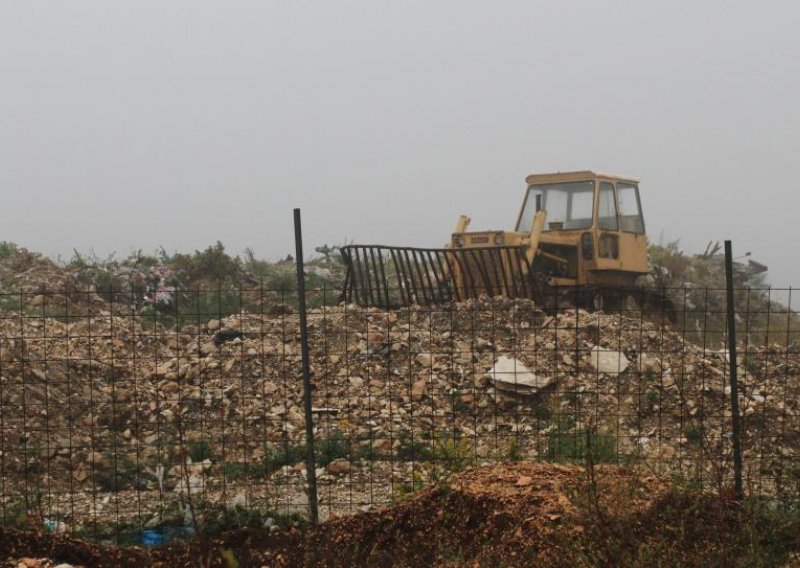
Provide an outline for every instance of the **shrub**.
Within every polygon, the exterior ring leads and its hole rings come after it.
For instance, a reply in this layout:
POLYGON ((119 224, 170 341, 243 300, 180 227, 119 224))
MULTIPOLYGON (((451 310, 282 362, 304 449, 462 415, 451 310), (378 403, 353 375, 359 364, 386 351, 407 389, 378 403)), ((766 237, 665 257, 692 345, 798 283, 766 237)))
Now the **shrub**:
POLYGON ((337 459, 344 458, 348 458, 350 454, 349 447, 349 442, 341 431, 335 431, 332 435, 327 438, 321 439, 317 444, 315 451, 316 464, 319 466, 325 466, 337 459))
POLYGON ((701 431, 697 428, 689 426, 684 431, 684 435, 688 442, 694 444, 698 443, 702 440, 702 436, 701 431))
POLYGON ((463 470, 474 462, 475 458, 473 448, 469 441, 454 434, 448 432, 441 435, 435 439, 431 452, 431 460, 436 467, 440 468, 440 473, 448 474, 459 472, 463 470))
POLYGON ((617 462, 616 441, 612 435, 599 432, 593 429, 578 429, 574 428, 564 429, 557 427, 547 433, 547 460, 557 462, 570 462, 585 463, 590 457, 594 463, 617 462))
POLYGON ((304 462, 306 455, 306 448, 305 444, 294 444, 288 443, 269 449, 265 458, 265 464, 268 472, 273 472, 287 465, 292 465, 299 462, 304 462))
POLYGON ((0 260, 4 260, 12 255, 17 252, 19 247, 15 243, 8 241, 0 241, 0 260))
POLYGON ((394 501, 400 501, 404 500, 417 491, 421 489, 425 486, 425 481, 421 471, 413 471, 410 478, 398 484, 395 489, 392 497, 394 501))
POLYGON ((516 462, 521 461, 523 457, 522 448, 518 438, 514 438, 508 445, 504 453, 503 458, 508 461, 516 462))
POLYGON ((253 461, 251 462, 229 462, 223 463, 220 469, 220 474, 226 479, 230 481, 245 479, 260 479, 265 477, 268 472, 266 463, 263 461, 253 461))
POLYGON ((188 447, 189 456, 193 463, 201 462, 207 459, 212 460, 213 458, 213 453, 211 443, 206 440, 199 440, 195 441, 189 442, 188 447))
POLYGON ((147 489, 147 483, 144 477, 143 468, 137 465, 134 461, 127 457, 119 458, 115 464, 112 455, 108 454, 104 459, 102 464, 97 464, 93 473, 94 482, 102 491, 116 492, 125 489, 147 489))
POLYGON ((398 437, 399 444, 395 454, 397 460, 404 461, 414 461, 429 460, 431 457, 431 448, 424 440, 424 438, 420 435, 415 436, 411 430, 400 430, 398 437))

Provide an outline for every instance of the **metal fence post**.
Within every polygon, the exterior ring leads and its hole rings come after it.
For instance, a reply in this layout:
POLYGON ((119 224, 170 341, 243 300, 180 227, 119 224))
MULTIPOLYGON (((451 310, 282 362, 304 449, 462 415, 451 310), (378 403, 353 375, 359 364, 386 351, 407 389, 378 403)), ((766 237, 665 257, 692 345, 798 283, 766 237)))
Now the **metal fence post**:
POLYGON ((318 523, 317 483, 316 474, 312 406, 312 388, 310 372, 308 336, 303 254, 301 221, 300 208, 294 208, 294 221, 296 253, 298 304, 301 338, 305 424, 306 428, 306 465, 308 489, 309 511, 312 523, 318 523))
POLYGON ((735 486, 736 497, 742 499, 743 493, 740 414, 738 396, 736 329, 735 314, 731 240, 725 240, 725 259, 727 294, 727 325, 729 349, 729 366, 731 389, 731 403, 733 438, 733 451, 735 486))

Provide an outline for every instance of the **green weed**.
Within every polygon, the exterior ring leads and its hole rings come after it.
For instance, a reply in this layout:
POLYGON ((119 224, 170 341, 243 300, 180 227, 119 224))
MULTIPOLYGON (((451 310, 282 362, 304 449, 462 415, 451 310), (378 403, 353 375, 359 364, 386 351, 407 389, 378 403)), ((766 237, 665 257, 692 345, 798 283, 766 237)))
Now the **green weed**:
POLYGON ((595 463, 614 462, 618 461, 616 441, 612 435, 591 429, 576 428, 566 423, 558 424, 547 433, 547 449, 545 454, 547 461, 585 463, 590 457, 595 463))

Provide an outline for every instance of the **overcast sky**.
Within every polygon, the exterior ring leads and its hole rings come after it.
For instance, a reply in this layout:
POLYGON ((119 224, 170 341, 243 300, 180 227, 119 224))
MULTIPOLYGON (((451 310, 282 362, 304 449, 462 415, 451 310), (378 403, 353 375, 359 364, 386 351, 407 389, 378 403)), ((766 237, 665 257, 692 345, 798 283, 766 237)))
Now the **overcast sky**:
POLYGON ((252 246, 258 256, 274 259, 293 251, 292 207, 302 207, 307 248, 345 242, 440 246, 446 242, 459 213, 471 215, 474 229, 512 228, 529 173, 590 168, 639 177, 650 240, 676 240, 691 252, 701 251, 709 240, 733 239, 735 253, 749 252, 769 266, 773 286, 800 286, 800 263, 793 249, 800 235, 797 163, 800 152, 800 2, 602 2, 342 1, 51 1, 0 1, 0 237, 51 255, 71 256, 72 249, 124 256, 135 249, 191 251, 221 240, 233 254, 252 246))

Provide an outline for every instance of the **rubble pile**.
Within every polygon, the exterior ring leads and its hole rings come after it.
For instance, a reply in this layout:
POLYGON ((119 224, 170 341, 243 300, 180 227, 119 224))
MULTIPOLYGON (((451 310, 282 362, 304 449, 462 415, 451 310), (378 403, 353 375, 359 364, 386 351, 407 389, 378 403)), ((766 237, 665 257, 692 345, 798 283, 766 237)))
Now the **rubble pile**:
MULTIPOLYGON (((348 305, 321 308, 309 314, 314 417, 323 516, 339 514, 381 504, 427 481, 476 463, 516 460, 581 461, 591 453, 594 460, 641 464, 661 476, 680 474, 716 488, 729 482, 731 472, 730 395, 727 385, 727 354, 691 344, 665 322, 578 310, 553 315, 544 313, 529 301, 497 299, 474 300, 450 307, 412 308, 387 313, 348 305)), ((101 310, 88 315, 54 319, 16 313, 0 317, 0 422, 4 508, 9 509, 16 493, 45 503, 41 506, 74 523, 101 517, 162 523, 164 502, 191 494, 305 511, 304 435, 299 317, 288 309, 268 313, 242 313, 176 329, 155 324, 134 314, 101 310)), ((749 484, 757 491, 775 493, 796 486, 800 424, 798 417, 800 355, 784 347, 750 348, 740 362, 740 403, 744 418, 744 450, 749 484)))
POLYGON ((121 301, 127 305, 137 304, 141 306, 147 290, 159 282, 160 276, 157 269, 138 269, 127 266, 82 263, 78 265, 61 266, 45 256, 15 245, 0 258, 0 313, 17 311, 40 316, 55 316, 93 314, 108 308, 108 304, 121 301))
MULTIPOLYGON (((45 303, 51 306, 63 306, 69 303, 72 292, 80 288, 76 275, 62 269, 51 260, 22 248, 14 248, 0 261, 0 310, 4 311, 28 309, 40 311, 45 303), (45 289, 53 291, 53 293, 44 293, 45 289)), ((79 294, 73 297, 77 304, 85 301, 87 295, 85 292, 82 299, 79 294)))
MULTIPOLYGON (((191 254, 168 254, 162 249, 155 255, 148 256, 137 250, 124 259, 115 259, 113 254, 104 260, 93 255, 81 255, 77 250, 69 261, 55 261, 9 242, 0 242, 0 313, 19 312, 37 316, 60 317, 91 314, 123 308, 138 315, 162 316, 161 319, 191 319, 195 314, 215 309, 217 313, 225 316, 242 311, 262 312, 281 303, 296 301, 295 266, 291 259, 274 262, 259 261, 251 254, 243 258, 228 255, 221 242, 191 254)), ((320 247, 319 252, 323 256, 309 260, 305 269, 309 302, 326 303, 328 294, 333 297, 341 286, 344 267, 332 259, 331 247, 320 247)))

